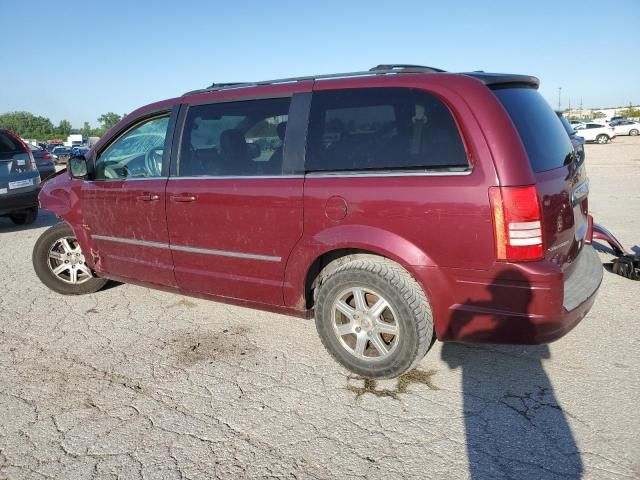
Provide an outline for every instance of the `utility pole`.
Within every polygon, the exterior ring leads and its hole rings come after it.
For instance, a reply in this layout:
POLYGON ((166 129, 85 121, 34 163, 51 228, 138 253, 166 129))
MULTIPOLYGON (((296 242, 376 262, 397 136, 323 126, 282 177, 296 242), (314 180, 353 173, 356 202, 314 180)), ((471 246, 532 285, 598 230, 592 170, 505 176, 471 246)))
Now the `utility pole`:
POLYGON ((558 109, 560 112, 561 108, 561 93, 562 87, 559 87, 558 90, 559 90, 558 97, 558 109))
POLYGON ((580 101, 580 117, 582 120, 583 116, 583 101, 581 96, 580 101))

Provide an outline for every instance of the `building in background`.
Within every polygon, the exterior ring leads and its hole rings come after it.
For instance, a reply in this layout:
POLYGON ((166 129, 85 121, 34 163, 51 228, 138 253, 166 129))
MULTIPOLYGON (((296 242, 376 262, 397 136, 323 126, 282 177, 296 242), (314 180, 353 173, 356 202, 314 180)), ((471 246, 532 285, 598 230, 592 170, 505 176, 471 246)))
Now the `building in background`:
MULTIPOLYGON (((612 117, 619 116, 625 116, 625 113, 630 110, 640 111, 640 105, 631 105, 629 106, 614 108, 599 108, 569 109, 564 111, 564 116, 570 119, 588 120, 594 120, 609 121, 612 117)), ((640 119, 640 115, 636 116, 631 116, 628 118, 636 119, 640 119)))

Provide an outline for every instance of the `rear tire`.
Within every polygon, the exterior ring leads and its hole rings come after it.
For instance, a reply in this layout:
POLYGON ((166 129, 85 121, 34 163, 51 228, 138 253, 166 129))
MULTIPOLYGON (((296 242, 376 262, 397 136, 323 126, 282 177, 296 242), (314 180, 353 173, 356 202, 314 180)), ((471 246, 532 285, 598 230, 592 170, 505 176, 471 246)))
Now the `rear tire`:
POLYGON ((600 144, 607 144, 609 141, 610 140, 608 136, 604 134, 601 134, 596 137, 596 142, 600 144))
POLYGON ((415 367, 428 351, 434 338, 432 314, 428 301, 422 289, 407 271, 396 263, 388 259, 371 255, 355 255, 337 268, 330 264, 320 276, 320 284, 316 291, 315 314, 316 327, 324 346, 337 362, 352 372, 366 378, 391 378, 396 377, 415 367))
POLYGON ((629 131, 629 135, 632 136, 636 136, 640 133, 639 130, 635 129, 633 129, 629 131))
POLYGON ((60 223, 46 230, 37 241, 34 247, 32 258, 34 269, 40 280, 48 287, 55 292, 66 295, 77 295, 93 293, 101 289, 109 280, 97 277, 85 264, 83 255, 72 230, 66 223, 60 223))
POLYGON ((12 220, 14 224, 19 225, 26 225, 34 223, 36 221, 38 214, 38 207, 34 207, 28 210, 18 213, 14 213, 10 215, 10 219, 12 220))

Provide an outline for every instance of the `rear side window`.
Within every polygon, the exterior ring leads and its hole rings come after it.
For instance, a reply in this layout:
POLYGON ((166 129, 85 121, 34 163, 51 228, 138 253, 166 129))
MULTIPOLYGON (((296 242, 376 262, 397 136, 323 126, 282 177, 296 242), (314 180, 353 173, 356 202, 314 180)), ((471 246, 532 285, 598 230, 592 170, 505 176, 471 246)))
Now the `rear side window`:
POLYGON ((507 111, 517 130, 527 152, 531 166, 536 173, 562 167, 570 162, 573 151, 571 142, 560 120, 555 112, 538 92, 537 90, 529 88, 506 88, 494 90, 494 93, 507 111))
POLYGON ((399 169, 404 170, 450 168, 467 169, 468 163, 465 148, 456 124, 448 108, 436 96, 420 90, 403 88, 372 88, 323 91, 313 93, 309 140, 306 162, 306 171, 330 171, 399 169))

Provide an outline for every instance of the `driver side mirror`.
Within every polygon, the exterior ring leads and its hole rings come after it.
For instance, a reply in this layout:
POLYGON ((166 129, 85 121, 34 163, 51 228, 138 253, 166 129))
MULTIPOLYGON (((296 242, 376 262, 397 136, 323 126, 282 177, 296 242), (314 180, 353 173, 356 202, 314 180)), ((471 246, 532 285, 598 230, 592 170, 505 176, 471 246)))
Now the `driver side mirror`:
POLYGON ((69 172, 71 178, 78 179, 86 179, 88 172, 87 165, 87 161, 84 155, 77 155, 69 158, 68 162, 69 172))

